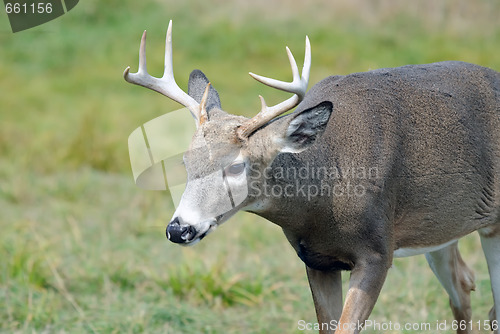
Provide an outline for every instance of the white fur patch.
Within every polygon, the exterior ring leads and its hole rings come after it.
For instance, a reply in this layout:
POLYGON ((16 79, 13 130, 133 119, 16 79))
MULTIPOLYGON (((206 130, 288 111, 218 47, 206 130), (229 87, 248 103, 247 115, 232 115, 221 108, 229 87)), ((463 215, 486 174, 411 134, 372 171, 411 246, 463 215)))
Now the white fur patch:
POLYGON ((426 247, 412 248, 400 248, 395 250, 393 255, 395 258, 406 257, 423 254, 438 250, 447 246, 451 244, 457 240, 455 239, 456 240, 452 240, 440 245, 426 247))

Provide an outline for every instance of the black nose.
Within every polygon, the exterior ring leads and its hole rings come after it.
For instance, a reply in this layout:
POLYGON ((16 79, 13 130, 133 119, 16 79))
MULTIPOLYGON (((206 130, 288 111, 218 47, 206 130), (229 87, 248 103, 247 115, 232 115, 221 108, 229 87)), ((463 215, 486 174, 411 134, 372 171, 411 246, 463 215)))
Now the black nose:
POLYGON ((166 231, 166 235, 169 240, 175 243, 185 243, 191 241, 196 234, 195 228, 189 225, 181 226, 178 218, 176 218, 168 224, 166 231))

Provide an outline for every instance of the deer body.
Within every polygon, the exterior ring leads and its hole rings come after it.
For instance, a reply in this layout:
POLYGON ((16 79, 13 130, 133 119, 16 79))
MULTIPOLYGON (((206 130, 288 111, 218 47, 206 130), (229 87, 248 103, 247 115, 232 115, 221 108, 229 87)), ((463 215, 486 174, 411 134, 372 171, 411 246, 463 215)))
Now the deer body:
MULTIPOLYGON (((139 73, 125 72, 125 80, 154 89, 187 106, 197 121, 198 128, 193 138, 192 148, 183 156, 189 179, 180 203, 167 229, 169 240, 186 245, 196 243, 239 210, 253 212, 281 226, 290 243, 305 264, 319 323, 328 325, 321 328, 321 333, 358 333, 373 308, 394 256, 403 256, 424 253, 432 269, 450 296, 450 303, 456 319, 469 321, 471 316, 469 294, 474 289, 473 274, 463 261, 457 247, 457 240, 474 231, 479 231, 489 267, 495 304, 500 302, 500 152, 500 74, 487 68, 460 62, 446 62, 379 70, 342 76, 329 77, 316 84, 306 95, 310 59, 308 41, 304 69, 300 78, 293 56, 289 53, 294 79, 291 84, 253 75, 256 79, 274 87, 294 93, 293 98, 268 108, 262 98, 262 111, 251 120, 222 111, 218 94, 201 71, 192 71, 187 95, 175 85, 171 71, 171 24, 168 33, 165 73, 168 83, 156 83, 164 79, 150 78, 145 70, 145 34, 142 41, 139 73), (343 307, 340 270, 351 270, 349 287, 343 307), (229 195, 232 209, 221 212, 217 209, 229 200, 221 194, 229 195), (275 117, 299 103, 296 112, 280 117, 275 117), (332 319, 346 325, 335 329, 328 326, 332 319), (240 196, 242 189, 248 190, 248 196, 240 196), (203 155, 197 147, 206 147, 203 155)), ((499 319, 494 307, 490 313, 492 323, 499 319)))
MULTIPOLYGON (((347 172, 329 186, 341 185, 340 189, 359 186, 366 190, 363 196, 352 194, 316 198, 311 202, 299 196, 284 199, 270 197, 264 210, 254 212, 281 226, 291 244, 310 270, 329 271, 350 269, 357 272, 357 264, 373 263, 350 286, 361 291, 379 291, 393 256, 428 253, 448 246, 456 248, 454 241, 476 230, 482 229, 482 233, 498 238, 500 231, 498 212, 500 177, 498 150, 500 146, 500 75, 494 71, 470 64, 455 62, 444 62, 435 64, 412 66, 327 78, 312 88, 295 112, 299 113, 325 100, 332 101, 333 111, 325 132, 312 147, 299 154, 280 154, 276 158, 272 166, 293 166, 314 171, 326 166, 329 170, 344 171, 376 169, 376 178, 347 172)), ((455 295, 462 284, 466 287, 462 295, 474 288, 472 273, 456 283, 455 295)), ((322 315, 320 310, 318 317, 320 322, 327 323, 330 317, 322 315)), ((350 315, 343 321, 356 323, 358 316, 350 315)), ((313 178, 304 182, 310 185, 319 181, 313 178)), ((460 269, 468 274, 469 270, 464 263, 460 269)), ((457 248, 452 257, 461 259, 457 248)), ((357 298, 365 298, 362 292, 357 298)), ((467 321, 471 318, 457 317, 467 321)))
MULTIPOLYGON (((295 236, 312 247, 328 254, 336 254, 328 249, 329 245, 336 248, 344 239, 347 244, 340 247, 344 252, 352 248, 354 240, 348 238, 354 226, 366 231, 355 231, 353 238, 382 240, 387 238, 387 252, 411 248, 416 249, 441 245, 487 226, 498 226, 500 157, 497 153, 500 147, 500 99, 500 75, 490 70, 466 63, 445 62, 433 64, 381 70, 325 79, 310 90, 295 113, 311 108, 325 100, 332 102, 333 110, 324 134, 310 148, 298 154, 283 154, 276 156, 273 166, 294 166, 298 169, 307 165, 309 170, 318 170, 324 167, 347 174, 332 180, 330 186, 340 183, 343 188, 359 186, 366 191, 363 195, 317 196, 312 202, 295 195, 286 199, 270 197, 272 204, 259 214, 283 227, 289 237, 295 236), (376 170, 376 175, 358 175, 363 170, 376 170), (497 92, 493 89, 495 84, 499 87, 497 92)), ((307 184, 319 181, 310 179, 307 184)))

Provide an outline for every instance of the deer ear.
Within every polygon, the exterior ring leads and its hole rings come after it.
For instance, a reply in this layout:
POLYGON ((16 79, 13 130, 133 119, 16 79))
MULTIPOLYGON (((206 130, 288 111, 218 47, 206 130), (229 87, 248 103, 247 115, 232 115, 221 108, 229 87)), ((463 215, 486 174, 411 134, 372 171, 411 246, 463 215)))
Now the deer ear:
MULTIPOLYGON (((201 102, 205 89, 209 81, 203 72, 199 70, 193 70, 190 75, 188 85, 188 94, 192 97, 199 103, 201 102)), ((207 104, 206 103, 206 109, 208 113, 212 108, 216 108, 221 109, 221 104, 220 100, 219 95, 215 88, 211 85, 209 90, 207 104)))
POLYGON ((284 136, 282 139, 282 147, 280 151, 283 152, 297 153, 301 152, 313 144, 318 137, 324 132, 333 109, 332 103, 328 101, 325 101, 312 108, 303 111, 297 114, 291 114, 287 117, 293 117, 289 123, 284 136))

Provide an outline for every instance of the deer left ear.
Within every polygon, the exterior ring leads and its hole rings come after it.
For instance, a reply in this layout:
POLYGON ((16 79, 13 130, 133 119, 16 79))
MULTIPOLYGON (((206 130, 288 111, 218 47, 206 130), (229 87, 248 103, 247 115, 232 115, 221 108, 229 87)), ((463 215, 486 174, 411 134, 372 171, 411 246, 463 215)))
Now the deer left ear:
MULTIPOLYGON (((193 70, 190 75, 188 85, 188 94, 196 100, 196 102, 200 103, 204 94, 207 84, 210 82, 203 72, 199 70, 193 70)), ((221 104, 218 92, 215 88, 211 85, 209 89, 208 94, 206 106, 206 110, 209 111, 213 108, 217 108, 221 109, 221 104)))
POLYGON ((304 110, 296 115, 290 114, 289 116, 293 117, 289 123, 283 138, 281 152, 299 153, 311 146, 322 134, 326 128, 329 119, 333 109, 332 103, 328 101, 325 101, 312 108, 304 110))

